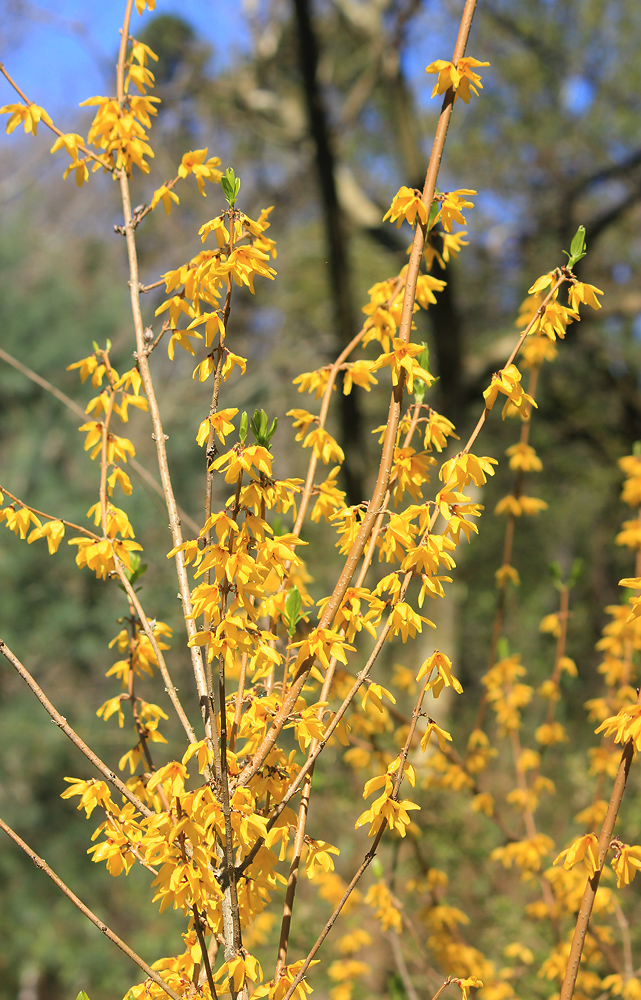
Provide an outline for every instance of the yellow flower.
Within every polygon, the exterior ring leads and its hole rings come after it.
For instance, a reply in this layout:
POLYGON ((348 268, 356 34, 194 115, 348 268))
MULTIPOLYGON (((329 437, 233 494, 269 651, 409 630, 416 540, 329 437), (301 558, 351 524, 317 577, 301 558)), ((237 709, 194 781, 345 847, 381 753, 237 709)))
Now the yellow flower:
POLYGON ((595 296, 600 295, 604 295, 603 291, 592 285, 580 282, 576 282, 571 285, 568 293, 568 297, 571 309, 577 311, 580 303, 584 303, 590 306, 594 309, 600 309, 602 305, 595 296))
POLYGON ((450 658, 436 650, 422 665, 416 678, 418 682, 425 676, 431 676, 433 670, 436 669, 437 673, 435 678, 429 682, 427 690, 432 690, 434 698, 438 698, 444 687, 453 687, 457 693, 462 693, 463 689, 459 681, 452 673, 452 664, 450 658))
POLYGON ((324 669, 329 669, 329 657, 335 657, 340 663, 347 664, 345 651, 354 651, 355 647, 348 644, 343 635, 330 629, 317 627, 313 629, 305 640, 291 644, 291 649, 300 648, 296 663, 296 668, 309 657, 314 657, 319 660, 324 669))
POLYGON ((208 148, 186 152, 178 168, 178 175, 183 178, 191 174, 195 175, 200 194, 206 196, 204 185, 205 180, 215 183, 219 182, 222 176, 221 170, 216 169, 220 164, 220 158, 216 157, 207 158, 208 148))
POLYGON ((419 274, 417 279, 416 294, 416 300, 422 309, 428 309, 429 305, 436 303, 435 291, 442 291, 448 283, 443 280, 438 279, 429 274, 419 274))
POLYGON ((451 233, 452 225, 454 221, 462 225, 467 225, 466 220, 461 211, 462 208, 473 207, 473 203, 466 198, 469 196, 476 195, 477 191, 470 189, 460 189, 445 194, 441 203, 440 211, 437 218, 442 224, 447 233, 451 233))
POLYGON ((431 621, 419 615, 405 602, 398 602, 394 607, 390 615, 389 622, 389 636, 390 640, 400 632, 403 643, 409 638, 414 638, 416 634, 422 632, 422 622, 434 628, 436 627, 431 621))
POLYGON ((614 736, 615 742, 625 744, 628 739, 632 739, 638 752, 641 748, 641 705, 633 704, 622 708, 617 715, 608 718, 594 731, 597 733, 604 732, 605 737, 614 736))
POLYGON ((329 366, 315 371, 301 374, 293 380, 293 384, 298 386, 298 392, 315 392, 317 400, 324 394, 328 382, 330 371, 329 366))
POLYGON ((210 427, 212 428, 217 438, 224 444, 225 442, 225 435, 232 433, 235 429, 231 419, 239 412, 237 408, 233 407, 218 411, 204 420, 200 425, 197 437, 197 445, 202 446, 208 439, 210 427))
POLYGON ((392 352, 380 355, 378 359, 371 365, 371 372, 390 365, 393 385, 397 385, 403 372, 406 378, 407 390, 412 393, 414 378, 419 378, 429 387, 434 381, 434 377, 428 372, 421 368, 415 358, 423 352, 423 346, 407 343, 401 339, 394 337, 392 344, 393 348, 392 352))
POLYGON ((538 727, 535 732, 535 739, 541 744, 547 746, 555 745, 563 742, 567 742, 568 738, 565 728, 558 722, 545 723, 538 727))
POLYGON ((438 741, 441 752, 445 752, 447 748, 447 741, 451 742, 452 738, 451 734, 440 727, 431 719, 429 719, 429 724, 421 740, 421 751, 425 752, 430 739, 433 733, 437 736, 438 741))
POLYGON ((520 586, 520 577, 517 570, 512 566, 508 564, 503 564, 495 573, 495 578, 498 588, 503 587, 509 581, 516 587, 520 586))
POLYGON ((450 420, 435 411, 430 409, 425 430, 424 447, 430 449, 434 448, 440 453, 443 449, 447 447, 447 437, 451 436, 458 440, 458 435, 454 434, 455 428, 450 420))
POLYGON ((64 524, 58 520, 47 521, 43 526, 34 529, 30 534, 28 538, 28 544, 32 543, 35 539, 45 538, 47 539, 49 554, 54 554, 57 550, 64 535, 65 531, 64 524))
POLYGON ((498 464, 497 460, 491 457, 478 457, 470 453, 462 453, 443 463, 439 472, 439 477, 441 481, 458 489, 464 488, 472 481, 478 488, 486 483, 487 477, 495 474, 494 466, 498 464))
POLYGON ((454 101, 460 96, 465 103, 469 103, 472 93, 478 96, 478 88, 483 90, 480 75, 473 72, 473 67, 490 66, 490 62, 481 62, 471 57, 460 58, 455 66, 451 61, 437 60, 426 67, 426 73, 438 73, 438 78, 431 97, 445 93, 451 86, 454 91, 454 101))
POLYGON ((465 979, 461 979, 453 980, 460 986, 462 993, 462 1000, 467 1000, 470 988, 478 988, 483 987, 484 984, 482 980, 475 976, 471 976, 465 979))
POLYGON ((619 856, 611 862, 617 876, 617 888, 621 888, 633 881, 638 870, 641 869, 641 846, 635 846, 623 845, 620 849, 619 856))
POLYGON ((35 136, 37 133, 37 128, 38 124, 41 120, 51 127, 52 121, 46 110, 32 103, 28 105, 18 104, 12 104, 3 106, 0 110, 0 114, 10 114, 11 116, 6 127, 6 131, 9 135, 20 124, 24 125, 25 134, 30 132, 35 136))
POLYGON ((533 471, 541 471, 542 467, 541 461, 536 454, 535 449, 525 442, 518 442, 507 449, 506 454, 510 459, 509 465, 511 470, 524 472, 533 471))
POLYGON ((166 214, 169 215, 171 211, 172 202, 179 204, 179 197, 164 183, 160 188, 155 191, 150 204, 150 207, 153 211, 161 200, 166 214))
POLYGON ((597 837, 593 834, 588 834, 576 840, 568 849, 559 854, 554 861, 555 866, 563 858, 565 858, 563 866, 567 871, 579 862, 583 861, 588 872, 590 879, 599 869, 599 846, 597 837))
POLYGON ((533 398, 522 389, 521 382, 521 373, 513 363, 493 375, 490 386, 483 393, 487 410, 491 410, 499 393, 506 395, 507 401, 501 414, 504 420, 510 403, 515 407, 522 419, 527 419, 530 405, 537 406, 533 398))
POLYGON ((399 229, 403 221, 407 221, 413 226, 417 217, 422 224, 426 226, 428 219, 428 211, 421 198, 421 192, 403 185, 394 197, 389 210, 383 217, 383 221, 389 218, 399 229))
POLYGON ((395 829, 403 838, 406 834, 407 828, 411 823, 408 813, 412 810, 419 810, 420 806, 409 800, 398 801, 392 798, 394 784, 389 773, 371 779, 365 786, 363 797, 367 798, 373 791, 384 785, 384 791, 356 821, 355 828, 357 829, 366 823, 370 823, 370 828, 368 836, 372 837, 377 833, 381 825, 380 820, 388 826, 390 830, 395 829))
POLYGON ((372 367, 372 363, 365 360, 359 360, 347 365, 344 376, 343 393, 347 396, 351 391, 352 385, 355 384, 369 392, 372 385, 378 384, 377 380, 371 373, 372 367))
POLYGON ((302 448, 312 447, 315 455, 326 465, 332 462, 336 462, 343 463, 345 456, 343 451, 331 435, 322 428, 317 427, 308 433, 303 442, 302 448))
POLYGON ((78 809, 84 808, 88 819, 96 806, 100 806, 105 809, 115 810, 108 787, 105 782, 93 779, 87 780, 78 779, 71 777, 64 777, 65 781, 72 785, 61 794, 61 798, 66 799, 79 794, 81 798, 78 809))

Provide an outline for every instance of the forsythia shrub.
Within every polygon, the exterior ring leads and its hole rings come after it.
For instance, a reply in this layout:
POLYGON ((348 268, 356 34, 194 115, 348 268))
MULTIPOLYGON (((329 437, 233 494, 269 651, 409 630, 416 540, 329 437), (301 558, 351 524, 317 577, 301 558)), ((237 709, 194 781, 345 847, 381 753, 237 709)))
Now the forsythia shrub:
MULTIPOLYGON (((613 994, 636 1000, 641 989, 630 955, 624 891, 641 867, 641 848, 613 832, 631 763, 641 744, 641 706, 635 686, 634 654, 641 646, 641 596, 611 607, 601 642, 604 693, 586 706, 603 739, 590 753, 595 795, 574 819, 584 833, 557 843, 540 803, 556 795, 547 750, 569 740, 556 712, 565 677, 578 673, 565 649, 574 572, 566 580, 557 571, 558 609, 540 624, 557 641, 549 676, 536 691, 528 682, 524 653, 510 652, 503 637, 507 588, 520 586, 512 545, 519 518, 537 516, 547 505, 525 491, 525 478, 543 467, 529 439, 539 375, 584 307, 598 310, 600 290, 575 278, 573 268, 586 251, 580 228, 564 261, 534 281, 518 315, 515 345, 479 401, 479 419, 467 442, 429 402, 432 377, 424 344, 412 342, 414 312, 431 306, 446 283, 430 272, 462 253, 475 190, 438 191, 438 170, 455 101, 480 99, 482 61, 464 55, 475 2, 467 0, 452 60, 428 65, 444 98, 424 189, 400 188, 384 218, 414 227, 407 266, 370 288, 363 326, 334 363, 295 378, 299 393, 312 395, 311 409, 290 409, 295 438, 309 454, 306 479, 282 478, 272 446, 276 425, 263 410, 240 414, 224 383, 248 365, 227 334, 235 286, 260 295, 260 280, 275 281, 271 207, 252 219, 243 212, 239 179, 206 149, 186 151, 174 177, 149 194, 148 203, 132 211, 128 182, 134 170, 150 173, 155 53, 131 34, 132 0, 127 0, 117 70, 117 96, 89 98, 95 116, 87 136, 65 133, 3 72, 22 100, 0 109, 9 119, 7 129, 47 127, 57 135, 50 151, 69 155, 66 170, 82 188, 93 171, 109 172, 121 188, 135 341, 135 364, 116 371, 109 342, 70 366, 96 393, 86 406, 84 448, 97 465, 98 499, 88 512, 90 527, 32 507, 2 483, 0 522, 28 545, 43 540, 53 555, 66 540, 80 569, 124 590, 122 627, 112 641, 114 694, 96 712, 133 726, 132 746, 112 771, 61 716, 16 655, 0 640, 0 650, 101 777, 69 777, 63 793, 97 821, 88 854, 115 878, 141 865, 149 872, 150 902, 184 914, 184 933, 172 956, 141 958, 93 913, 3 820, 2 828, 144 973, 126 997, 302 998, 313 989, 315 964, 325 960, 333 1000, 364 994, 377 934, 389 941, 404 990, 411 997, 439 994, 451 983, 486 1000, 511 1000, 533 989, 588 998, 613 994), (502 417, 518 417, 520 429, 507 453, 515 484, 495 509, 506 521, 505 546, 496 572, 497 612, 476 722, 468 734, 433 720, 430 705, 444 693, 465 697, 450 658, 439 649, 438 632, 422 664, 396 667, 393 691, 383 685, 376 666, 387 643, 401 647, 436 627, 425 612, 453 583, 459 547, 473 540, 483 508, 474 498, 498 463, 478 450, 485 424, 498 401, 502 417), (448 882, 465 859, 451 858, 451 872, 431 865, 422 841, 424 809, 456 800, 463 822, 496 829, 500 843, 486 859, 511 905, 520 907, 532 924, 531 942, 509 941, 501 954, 483 955, 468 916, 448 898, 448 882), (134 488, 127 472, 135 445, 119 432, 134 408, 150 418, 171 532, 171 551, 144 555, 176 573, 184 620, 184 637, 157 619, 137 594, 145 566, 123 500, 134 488), (210 411, 199 414, 196 443, 206 454, 203 524, 185 538, 172 482, 151 355, 166 344, 170 360, 179 348, 194 356, 193 379, 211 385, 210 411), (137 264, 136 229, 160 205, 170 214, 192 174, 201 194, 219 185, 223 210, 199 228, 194 257, 163 275, 162 329, 150 336, 137 264), (358 506, 347 506, 337 477, 345 454, 326 427, 339 372, 347 394, 388 381, 390 397, 373 494, 358 506), (366 831, 371 844, 351 873, 335 871, 338 848, 308 830, 308 804, 330 745, 362 779, 365 809, 354 808, 353 823, 366 831), (299 879, 309 879, 332 910, 307 956, 290 955, 299 879), (331 591, 314 603, 308 588, 321 555, 304 537, 309 520, 333 530, 343 566, 331 591), (190 720, 171 678, 169 658, 187 644, 202 718, 190 720), (161 763, 168 706, 146 700, 158 673, 184 731, 184 753, 161 763), (267 966, 254 955, 280 926, 273 961, 267 966), (409 862, 397 873, 396 858, 405 843, 409 862), (214 502, 221 481, 229 498, 221 509, 214 502), (335 924, 333 953, 319 950, 335 924), (410 714, 397 709, 397 700, 414 700, 410 714)), ((616 541, 636 554, 636 563, 621 587, 641 592, 641 455, 622 458, 623 499, 634 511, 616 541)), ((154 0, 134 0, 140 15, 154 0)))

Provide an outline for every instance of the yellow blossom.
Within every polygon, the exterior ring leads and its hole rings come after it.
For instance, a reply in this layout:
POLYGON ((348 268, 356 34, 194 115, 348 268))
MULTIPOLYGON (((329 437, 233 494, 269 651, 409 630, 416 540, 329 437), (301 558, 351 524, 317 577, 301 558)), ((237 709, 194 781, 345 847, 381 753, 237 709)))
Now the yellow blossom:
POLYGON ((399 229, 403 221, 407 221, 414 226, 417 216, 421 224, 426 225, 428 220, 428 212, 419 191, 403 185, 394 197, 390 208, 384 216, 383 221, 389 218, 399 229))
POLYGON ((595 730, 596 734, 603 732, 606 737, 614 736, 615 743, 625 744, 628 739, 632 739, 638 752, 641 748, 641 707, 638 703, 622 707, 617 715, 609 717, 595 730))
POLYGON ((333 461, 343 463, 345 456, 342 449, 330 434, 320 427, 317 427, 308 433, 303 442, 302 447, 312 447, 314 454, 326 465, 333 461))
POLYGON ((179 204, 179 197, 165 184, 164 184, 154 192, 150 205, 150 207, 153 211, 161 200, 166 214, 169 215, 171 211, 172 203, 179 204))
POLYGON ((6 132, 11 134, 18 125, 23 124, 25 133, 37 134, 37 126, 41 120, 51 127, 52 121, 49 115, 43 108, 32 103, 28 105, 18 104, 11 104, 3 106, 0 110, 0 114, 10 114, 11 116, 6 127, 6 132))
POLYGON ((555 866, 564 857, 563 868, 570 869, 579 862, 583 861, 588 872, 590 879, 599 869, 599 846, 597 837, 593 834, 588 834, 576 840, 570 847, 559 854, 554 861, 555 866))
POLYGON ((220 164, 220 158, 216 157, 207 158, 208 148, 190 151, 183 155, 181 163, 178 168, 178 175, 183 178, 191 174, 195 176, 200 194, 206 196, 204 185, 205 179, 215 184, 220 181, 222 174, 217 168, 220 164))
POLYGON ((590 306, 594 309, 600 309, 602 305, 595 296, 604 294, 604 292, 595 286, 577 281, 569 286, 568 299, 572 310, 577 311, 580 303, 584 303, 590 306))
POLYGON ((453 221, 461 225, 467 225, 466 220, 461 211, 464 208, 473 207, 473 203, 467 199, 470 196, 476 195, 477 191, 470 189, 459 189, 459 190, 448 192, 443 196, 439 213, 437 218, 442 224, 447 233, 451 232, 453 221))
POLYGON ((458 979, 454 980, 460 987, 462 995, 462 1000, 467 1000, 470 988, 481 988, 484 984, 482 980, 475 976, 471 976, 465 979, 458 979))
POLYGON ((523 420, 528 418, 530 405, 537 406, 533 398, 524 391, 521 385, 521 374, 514 364, 511 364, 504 369, 494 375, 490 385, 483 393, 487 410, 491 410, 500 392, 508 397, 501 416, 505 419, 509 402, 515 406, 523 420))
POLYGON ((490 62, 482 62, 470 57, 463 57, 458 60, 456 66, 452 61, 437 60, 426 67, 426 73, 438 73, 438 78, 432 93, 432 97, 445 93, 451 86, 454 91, 454 101, 460 96, 465 103, 469 103, 472 93, 478 96, 478 89, 482 89, 481 76, 473 71, 473 67, 490 66, 490 62))
POLYGON ((612 865, 617 876, 617 888, 621 888, 633 881, 638 870, 641 869, 641 846, 636 846, 622 845, 618 850, 618 856, 612 860, 612 865))
POLYGON ((408 391, 412 393, 414 378, 418 378, 429 387, 434 381, 434 377, 428 372, 421 368, 415 358, 423 352, 423 346, 407 343, 401 339, 395 337, 392 342, 393 350, 389 353, 382 354, 371 366, 371 371, 390 365, 393 385, 397 385, 404 373, 408 391))
POLYGON ((447 741, 451 742, 452 738, 451 734, 440 727, 431 719, 429 719, 428 727, 422 737, 420 746, 422 752, 425 752, 432 735, 435 734, 437 738, 441 752, 445 752, 447 748, 447 741))

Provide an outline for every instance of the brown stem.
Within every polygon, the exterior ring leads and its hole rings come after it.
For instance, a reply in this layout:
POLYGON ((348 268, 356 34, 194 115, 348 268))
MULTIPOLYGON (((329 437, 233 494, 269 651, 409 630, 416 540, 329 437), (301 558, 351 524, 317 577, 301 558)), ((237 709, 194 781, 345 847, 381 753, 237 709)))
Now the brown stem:
POLYGON ((162 978, 159 974, 155 971, 121 939, 81 901, 49 866, 45 861, 41 858, 0 818, 0 827, 24 852, 31 859, 35 866, 43 871, 74 904, 107 938, 119 948, 136 964, 145 972, 146 976, 163 989, 166 994, 174 1000, 180 1000, 179 996, 174 991, 162 978))
MULTIPOLYGON (((376 484, 357 536, 347 557, 343 569, 319 622, 319 627, 325 628, 330 626, 354 575, 381 507, 388 487, 404 390, 404 379, 402 375, 391 396, 384 440, 376 484)), ((309 658, 300 665, 290 689, 273 721, 271 726, 251 760, 239 774, 237 785, 246 785, 263 764, 288 718, 313 665, 313 658, 309 658)), ((399 335, 406 343, 410 339, 412 316, 417 281, 425 237, 424 229, 417 225, 407 271, 399 335)), ((454 99, 453 90, 446 94, 426 175, 423 199, 429 210, 433 201, 436 182, 454 99)), ((454 63, 464 55, 476 1, 466 0, 453 58, 454 63)))
POLYGON ((54 520, 59 521, 68 527, 80 532, 84 535, 97 541, 101 540, 99 536, 87 529, 76 524, 51 515, 37 509, 27 504, 17 497, 13 495, 10 491, 0 484, 0 492, 6 495, 15 503, 19 504, 39 517, 42 517, 48 520, 54 520))
POLYGON ((242 708, 246 677, 246 673, 248 660, 248 655, 245 651, 241 657, 241 661, 238 685, 235 700, 235 711, 229 743, 230 750, 233 752, 235 748, 235 743, 242 713, 242 708))
POLYGON ((573 995, 590 918, 606 855, 610 845, 618 812, 625 789, 634 752, 634 741, 630 738, 624 747, 608 808, 599 839, 599 868, 587 882, 581 903, 574 932, 564 979, 560 993, 560 1000, 572 1000, 573 995))
MULTIPOLYGON (((137 365, 148 402, 163 492, 167 509, 174 548, 183 544, 182 531, 169 470, 165 441, 165 437, 147 356, 140 300, 140 284, 135 232, 128 178, 124 169, 119 174, 130 277, 129 283, 132 313, 135 328, 137 365)), ((183 551, 177 551, 175 561, 180 595, 187 634, 190 639, 196 636, 197 629, 192 614, 191 595, 183 551)), ((193 645, 190 649, 193 669, 203 717, 207 733, 211 736, 208 719, 208 691, 202 656, 199 647, 193 645)), ((123 23, 117 70, 117 97, 122 109, 125 100, 124 85, 124 74, 126 51, 133 0, 128 0, 123 23)))
POLYGON ((286 964, 287 955, 294 899, 296 892, 299 868, 305 839, 305 830, 311 792, 312 774, 308 773, 301 797, 292 858, 286 891, 286 895, 283 912, 277 961, 274 980, 277 983, 281 977, 286 964))
MULTIPOLYGON (((345 892, 303 963, 300 970, 282 1000, 290 1000, 300 983, 304 978, 307 970, 314 957, 333 926, 356 885, 375 856, 387 824, 383 819, 377 832, 372 845, 351 881, 345 892)), ((429 681, 429 676, 425 680, 413 712, 409 730, 402 750, 399 756, 398 768, 391 799, 397 800, 404 774, 404 768, 411 745, 414 733, 421 711, 422 704, 429 681)))
POLYGON ((125 568, 114 550, 113 555, 115 570, 126 593, 140 620, 143 629, 151 645, 156 658, 157 664, 165 685, 165 689, 185 731, 190 743, 196 742, 196 737, 192 726, 185 713, 175 688, 158 642, 137 596, 126 574, 125 568))
POLYGON ((137 705, 138 700, 135 694, 134 647, 139 635, 135 609, 130 604, 130 621, 132 632, 129 642, 129 671, 127 688, 134 726, 138 736, 149 771, 153 773, 155 769, 148 744, 148 733, 140 718, 137 705))
MULTIPOLYGON (((507 596, 507 580, 502 578, 499 585, 495 615, 488 659, 488 671, 495 664, 498 641, 503 628, 507 596)), ((515 525, 515 514, 510 514, 507 519, 502 560, 502 566, 510 565, 512 556, 515 525)), ((531 426, 532 406, 528 405, 526 418, 522 424, 520 436, 520 444, 528 444, 531 426)), ((532 398, 535 394, 540 366, 536 366, 532 370, 526 391, 532 398)), ((519 470, 515 478, 512 495, 518 498, 521 493, 523 477, 523 471, 519 470)))
MULTIPOLYGON (((123 207, 130 275, 130 295, 136 338, 138 367, 149 406, 163 492, 168 514, 174 549, 183 544, 182 531, 169 470, 164 432, 145 348, 144 331, 140 300, 138 264, 128 179, 123 169, 119 177, 123 207)), ((190 590, 184 554, 178 550, 175 559, 180 594, 187 633, 190 639, 196 636, 197 628, 193 619, 190 590)), ((200 647, 190 646, 192 665, 204 720, 208 715, 208 691, 200 647)), ((119 98, 122 99, 120 61, 119 59, 119 98)), ((132 0, 128 0, 128 11, 130 15, 132 0)))
POLYGON ((628 980, 634 976, 634 970, 632 956, 632 951, 630 933, 630 926, 620 905, 616 899, 613 901, 615 916, 620 928, 622 939, 624 963, 624 971, 625 979, 628 980))
POLYGON ((57 711, 28 671, 21 662, 12 652, 2 639, 0 639, 0 652, 22 678, 48 713, 53 721, 96 768, 111 785, 143 815, 147 818, 154 816, 154 811, 148 808, 128 787, 90 748, 77 734, 62 715, 57 711))
POLYGON ((437 991, 432 1000, 438 1000, 438 998, 447 986, 449 986, 453 980, 449 975, 446 980, 442 985, 437 991))
POLYGON ((202 960, 205 970, 212 998, 216 1000, 217 996, 209 955, 205 941, 204 930, 202 924, 203 919, 195 903, 193 907, 194 924, 200 947, 202 960))

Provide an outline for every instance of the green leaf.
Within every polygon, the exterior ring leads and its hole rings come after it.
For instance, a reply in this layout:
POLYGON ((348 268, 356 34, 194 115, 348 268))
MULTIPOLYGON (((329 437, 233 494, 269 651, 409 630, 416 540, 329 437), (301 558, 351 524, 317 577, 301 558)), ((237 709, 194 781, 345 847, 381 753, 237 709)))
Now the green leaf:
POLYGON ((583 563, 582 559, 578 558, 573 561, 567 584, 569 590, 576 584, 576 583, 580 577, 583 569, 583 563))
MULTIPOLYGON (((425 392, 427 387, 424 381, 420 377, 416 377, 414 383, 414 396, 417 403, 422 403, 424 398, 425 392)), ((426 343, 423 341, 423 350, 421 354, 417 359, 419 366, 431 374, 429 367, 429 349, 426 343)))
POLYGON ((240 421, 239 432, 239 437, 240 443, 244 446, 246 441, 248 429, 248 423, 249 419, 246 411, 243 411, 240 421))
POLYGON ((277 418, 274 418, 270 427, 267 413, 262 409, 256 409, 250 423, 250 427, 253 435, 257 443, 261 446, 269 449, 273 437, 277 427, 277 418))
POLYGON ((226 199, 231 209, 234 209, 236 201, 239 191, 241 182, 239 178, 236 178, 235 174, 232 168, 227 168, 221 179, 221 186, 226 199))
POLYGON ((510 655, 508 639, 504 636, 501 636, 497 643, 497 652, 496 654, 497 660, 501 660, 506 659, 510 655))
POLYGON ((576 263, 586 255, 585 230, 585 226, 579 226, 572 240, 571 245, 570 252, 563 251, 568 257, 568 262, 567 266, 570 270, 574 267, 576 263))
POLYGON ((81 990, 78 994, 76 998, 76 1000, 89 1000, 89 998, 87 994, 84 990, 81 990))
MULTIPOLYGON (((441 204, 439 200, 434 200, 431 205, 428 217, 427 231, 429 232, 434 225, 438 214, 441 208, 441 204)), ((440 192, 435 192, 436 195, 440 192)))
POLYGON ((302 619, 307 618, 302 611, 303 604, 301 595, 296 586, 293 586, 288 593, 285 603, 285 614, 284 616, 290 638, 293 636, 297 623, 302 619))
POLYGON ((132 584, 136 583, 144 574, 147 570, 148 564, 141 563, 140 565, 136 567, 134 571, 129 574, 129 579, 132 584))

